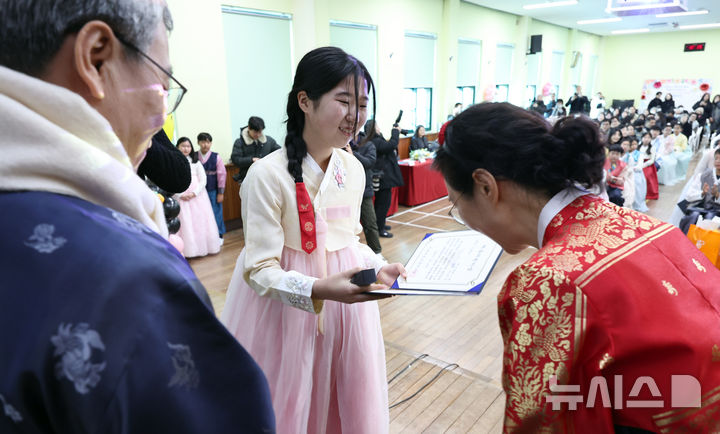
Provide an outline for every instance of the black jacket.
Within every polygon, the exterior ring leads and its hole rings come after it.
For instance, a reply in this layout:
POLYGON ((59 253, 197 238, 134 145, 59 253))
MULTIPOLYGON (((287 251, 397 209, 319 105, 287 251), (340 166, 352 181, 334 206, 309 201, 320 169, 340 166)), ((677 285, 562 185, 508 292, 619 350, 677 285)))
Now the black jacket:
POLYGON ((137 171, 138 175, 142 178, 146 177, 162 189, 173 194, 184 192, 189 186, 191 182, 190 164, 187 159, 172 143, 162 129, 152 137, 152 145, 148 149, 145 158, 139 166, 137 171))
POLYGON ((648 111, 655 107, 658 107, 662 109, 662 104, 663 102, 664 101, 659 98, 656 97, 652 100, 651 100, 647 108, 648 111))
POLYGON ((381 134, 372 139, 372 143, 376 146, 377 158, 374 169, 382 171, 383 175, 380 182, 380 189, 386 189, 404 185, 403 179, 398 164, 397 150, 399 139, 399 130, 393 129, 391 134, 391 138, 388 142, 381 134))
POLYGON ((589 101, 587 97, 583 95, 580 96, 575 96, 570 99, 565 105, 570 107, 570 114, 583 113, 587 113, 588 111, 585 106, 589 106, 589 101))
POLYGON ((239 173, 232 178, 241 183, 243 181, 249 169, 253 162, 253 158, 262 158, 280 148, 280 147, 272 137, 268 136, 263 136, 256 140, 252 140, 247 132, 247 127, 241 131, 241 136, 234 143, 231 158, 232 163, 239 168, 239 173), (262 141, 263 137, 266 139, 264 143, 262 141))
POLYGON ((427 136, 418 137, 414 135, 411 139, 411 143, 409 148, 411 151, 419 149, 427 149, 428 147, 428 141, 427 136))
POLYGON ((703 114, 698 116, 698 121, 701 127, 704 127, 707 119, 711 117, 713 105, 709 102, 705 102, 702 100, 700 100, 693 105, 693 110, 697 110, 697 108, 702 107, 703 109, 703 114))
POLYGON ((674 111, 675 107, 675 102, 672 98, 671 100, 663 100, 661 104, 661 108, 663 113, 669 113, 674 111))
POLYGON ((372 186, 372 171, 377 159, 376 149, 374 143, 370 141, 359 147, 353 147, 354 152, 353 153, 356 158, 361 162, 365 171, 366 181, 363 198, 374 197, 374 192, 372 186))

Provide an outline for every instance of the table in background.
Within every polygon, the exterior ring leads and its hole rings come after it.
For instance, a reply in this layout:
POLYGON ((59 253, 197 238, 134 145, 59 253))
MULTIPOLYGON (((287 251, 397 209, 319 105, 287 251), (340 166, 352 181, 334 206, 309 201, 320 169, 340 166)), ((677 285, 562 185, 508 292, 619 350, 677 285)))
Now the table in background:
POLYGON ((405 185, 399 189, 398 198, 400 204, 408 206, 413 206, 429 202, 447 195, 447 191, 443 176, 439 172, 432 169, 431 167, 433 160, 429 158, 423 162, 406 159, 399 161, 401 171, 405 185))

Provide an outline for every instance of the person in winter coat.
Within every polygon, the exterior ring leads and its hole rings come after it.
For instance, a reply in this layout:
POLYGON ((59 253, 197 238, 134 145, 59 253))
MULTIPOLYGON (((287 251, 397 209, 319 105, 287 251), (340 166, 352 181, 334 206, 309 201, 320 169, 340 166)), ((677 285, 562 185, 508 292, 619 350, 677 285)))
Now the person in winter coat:
POLYGON ((374 193, 372 180, 373 176, 373 168, 377 159, 376 149, 373 142, 364 141, 365 135, 362 131, 359 131, 355 139, 349 142, 344 149, 354 155, 360 162, 365 170, 366 182, 361 205, 360 221, 366 240, 367 245, 380 257, 382 249, 379 239, 379 234, 373 201, 374 193))
POLYGON ((390 238, 394 235, 387 231, 391 228, 385 225, 386 216, 391 204, 391 194, 392 188, 404 185, 403 179, 398 164, 398 160, 397 151, 399 139, 399 127, 393 127, 390 140, 386 140, 382 135, 376 121, 372 119, 365 124, 365 142, 373 142, 376 148, 377 158, 374 169, 375 174, 380 174, 379 189, 375 193, 375 208, 377 224, 380 237, 390 238))
POLYGON ((263 134, 265 128, 265 124, 262 118, 255 116, 251 116, 248 121, 248 125, 241 130, 240 137, 234 142, 231 157, 232 163, 240 169, 238 174, 232 177, 237 181, 242 183, 250 167, 253 163, 280 148, 276 141, 271 137, 263 134))

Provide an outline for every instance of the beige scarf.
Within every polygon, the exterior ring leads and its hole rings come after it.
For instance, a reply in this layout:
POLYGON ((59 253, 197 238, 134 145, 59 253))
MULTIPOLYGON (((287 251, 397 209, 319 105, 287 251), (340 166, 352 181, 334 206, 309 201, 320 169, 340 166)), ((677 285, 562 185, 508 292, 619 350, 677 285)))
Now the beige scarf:
POLYGON ((4 67, 0 66, 0 191, 44 191, 73 196, 107 207, 132 217, 167 239, 168 234, 161 201, 136 174, 125 150, 106 119, 77 94, 66 89, 4 67))

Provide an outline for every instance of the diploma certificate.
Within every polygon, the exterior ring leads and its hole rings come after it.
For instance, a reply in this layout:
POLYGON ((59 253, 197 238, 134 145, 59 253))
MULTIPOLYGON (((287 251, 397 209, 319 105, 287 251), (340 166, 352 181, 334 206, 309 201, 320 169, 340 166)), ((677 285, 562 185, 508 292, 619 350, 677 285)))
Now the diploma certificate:
POLYGON ((428 234, 419 245, 405 267, 408 275, 407 279, 399 278, 393 285, 391 289, 372 292, 400 295, 476 295, 480 293, 502 252, 502 248, 488 237, 478 232, 467 230, 428 234))

